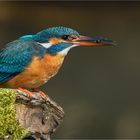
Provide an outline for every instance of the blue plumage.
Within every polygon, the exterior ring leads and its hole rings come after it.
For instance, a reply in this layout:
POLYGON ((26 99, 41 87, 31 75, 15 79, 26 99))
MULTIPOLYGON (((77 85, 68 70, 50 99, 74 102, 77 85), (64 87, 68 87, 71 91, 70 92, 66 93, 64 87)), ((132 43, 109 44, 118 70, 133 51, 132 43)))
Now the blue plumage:
POLYGON ((0 51, 0 84, 6 81, 12 77, 23 71, 25 68, 30 62, 33 56, 36 55, 39 57, 42 57, 46 52, 47 51, 35 42, 31 40, 25 40, 21 39, 12 42, 6 45, 6 47, 0 51))
POLYGON ((63 43, 56 44, 51 47, 47 49, 47 53, 55 55, 57 53, 55 52, 60 52, 65 49, 69 47, 70 46, 71 46, 73 45, 69 43, 65 43, 61 42, 63 43))
POLYGON ((0 72, 0 84, 8 80, 8 79, 13 77, 19 73, 12 73, 14 74, 4 72, 0 72))
POLYGON ((62 39, 62 36, 65 35, 74 35, 79 36, 79 33, 76 31, 70 28, 60 26, 58 27, 48 28, 44 30, 43 30, 40 32, 39 32, 36 34, 32 36, 32 39, 36 41, 41 43, 48 42, 48 39, 53 37, 57 38, 62 39))

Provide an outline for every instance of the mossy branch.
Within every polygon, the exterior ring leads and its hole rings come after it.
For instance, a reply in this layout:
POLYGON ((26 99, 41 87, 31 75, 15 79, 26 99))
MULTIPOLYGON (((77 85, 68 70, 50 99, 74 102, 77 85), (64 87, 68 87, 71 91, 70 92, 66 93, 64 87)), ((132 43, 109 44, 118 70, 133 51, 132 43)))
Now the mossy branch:
POLYGON ((43 139, 45 140, 49 140, 50 138, 51 133, 53 133, 59 125, 64 115, 63 109, 48 97, 44 98, 43 98, 36 92, 32 93, 35 95, 32 98, 27 96, 28 95, 18 90, 6 89, 0 89, 0 138, 5 140, 23 140, 21 139, 27 140, 32 139, 39 140, 43 139))

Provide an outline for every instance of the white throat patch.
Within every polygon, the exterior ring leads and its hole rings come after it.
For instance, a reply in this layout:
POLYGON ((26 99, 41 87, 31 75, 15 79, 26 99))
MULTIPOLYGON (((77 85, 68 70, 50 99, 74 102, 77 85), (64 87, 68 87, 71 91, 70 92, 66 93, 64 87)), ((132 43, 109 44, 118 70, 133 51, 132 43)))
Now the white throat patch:
POLYGON ((60 54, 61 54, 65 56, 66 54, 67 56, 67 54, 71 48, 76 47, 78 45, 73 45, 57 53, 60 54))

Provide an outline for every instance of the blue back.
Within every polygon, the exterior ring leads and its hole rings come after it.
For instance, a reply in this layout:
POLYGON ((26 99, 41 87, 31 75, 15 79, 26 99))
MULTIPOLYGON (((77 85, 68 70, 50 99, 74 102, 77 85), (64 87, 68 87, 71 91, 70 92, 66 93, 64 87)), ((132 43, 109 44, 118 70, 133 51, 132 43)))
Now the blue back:
POLYGON ((0 84, 8 80, 19 73, 23 71, 27 65, 31 62, 32 57, 35 55, 39 56, 41 58, 46 51, 45 49, 40 46, 35 42, 31 40, 27 40, 21 39, 12 42, 6 45, 6 47, 0 51, 0 84))

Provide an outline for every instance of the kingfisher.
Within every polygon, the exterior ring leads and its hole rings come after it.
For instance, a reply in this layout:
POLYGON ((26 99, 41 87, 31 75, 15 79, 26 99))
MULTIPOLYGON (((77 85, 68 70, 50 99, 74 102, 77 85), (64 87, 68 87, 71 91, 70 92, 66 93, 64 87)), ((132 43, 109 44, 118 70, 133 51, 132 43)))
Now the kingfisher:
POLYGON ((75 30, 67 27, 59 26, 57 27, 51 27, 32 35, 25 35, 7 44, 4 48, 0 50, 0 87, 3 88, 8 88, 19 89, 24 91, 28 94, 29 94, 28 90, 36 90, 41 86, 46 83, 49 79, 55 75, 56 75, 63 63, 65 57, 69 51, 69 50, 78 46, 105 46, 112 45, 114 44, 112 40, 100 37, 90 37, 81 35, 75 30))

